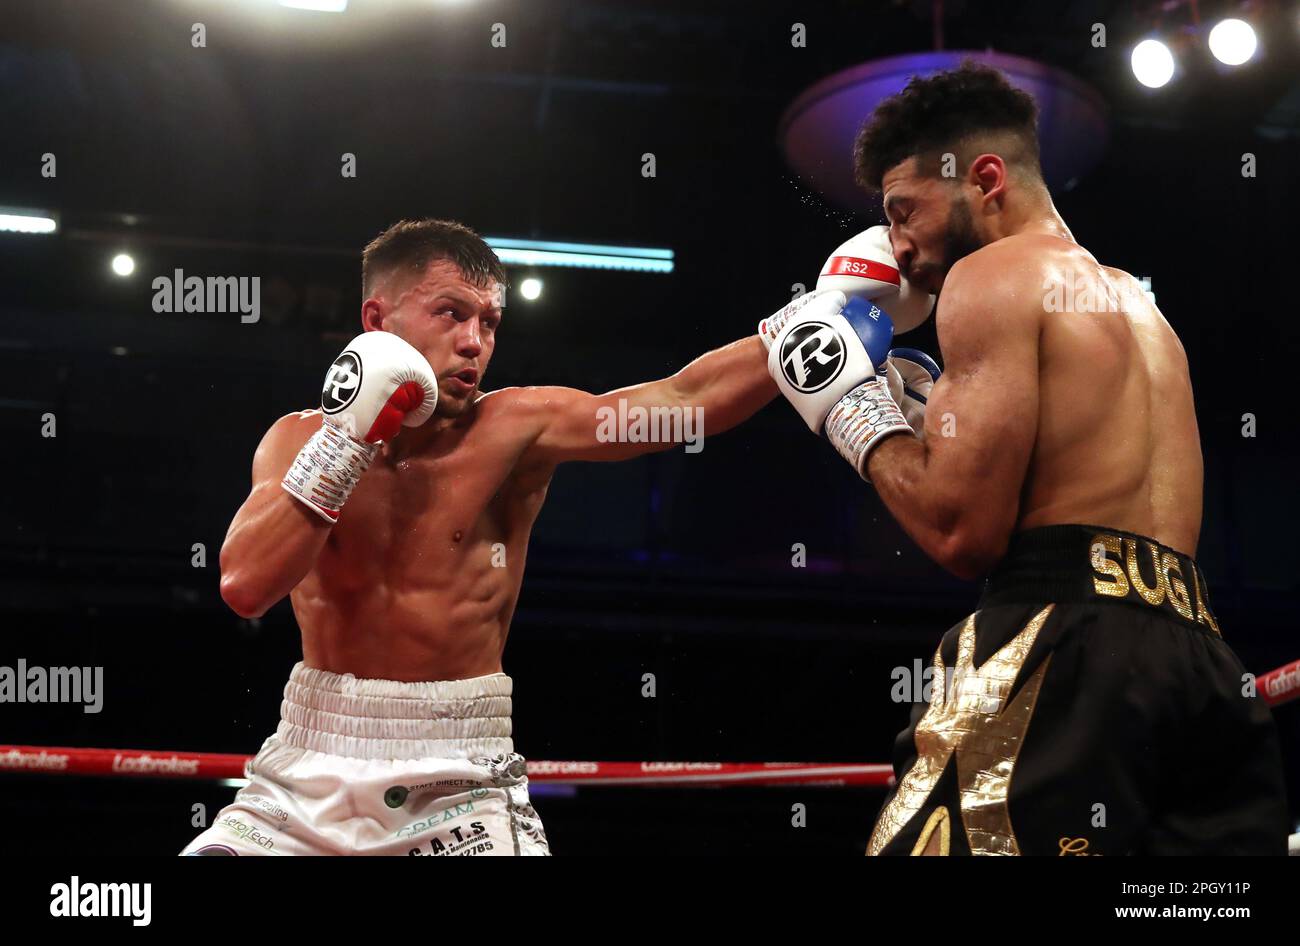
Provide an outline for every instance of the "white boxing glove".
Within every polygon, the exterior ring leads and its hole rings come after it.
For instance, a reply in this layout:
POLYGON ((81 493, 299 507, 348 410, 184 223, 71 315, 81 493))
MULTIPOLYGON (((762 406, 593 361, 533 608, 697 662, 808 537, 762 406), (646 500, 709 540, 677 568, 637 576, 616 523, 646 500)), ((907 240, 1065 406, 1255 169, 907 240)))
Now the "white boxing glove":
POLYGON ((833 290, 815 290, 800 295, 780 309, 760 322, 757 330, 765 349, 770 350, 773 341, 786 325, 790 318, 796 315, 805 307, 825 297, 824 305, 830 310, 838 312, 847 302, 847 297, 841 292, 833 290))
POLYGON ((336 522, 348 497, 378 451, 378 443, 394 439, 402 426, 414 427, 424 423, 434 413, 438 392, 436 376, 422 353, 396 335, 380 330, 357 335, 334 361, 327 374, 320 401, 325 420, 300 451, 282 481, 283 488, 323 518, 336 522))
POLYGON ((849 239, 834 251, 823 267, 816 284, 818 290, 829 289, 842 291, 849 298, 860 298, 874 302, 887 311, 893 320, 895 333, 907 332, 919 326, 929 317, 934 305, 934 297, 914 287, 904 279, 892 254, 888 226, 874 226, 849 239))
POLYGON ((824 434, 840 454, 864 477, 870 451, 888 435, 912 431, 890 392, 884 369, 893 332, 890 317, 877 306, 856 298, 841 306, 839 292, 820 293, 788 318, 768 351, 768 370, 780 389, 814 433, 824 434))

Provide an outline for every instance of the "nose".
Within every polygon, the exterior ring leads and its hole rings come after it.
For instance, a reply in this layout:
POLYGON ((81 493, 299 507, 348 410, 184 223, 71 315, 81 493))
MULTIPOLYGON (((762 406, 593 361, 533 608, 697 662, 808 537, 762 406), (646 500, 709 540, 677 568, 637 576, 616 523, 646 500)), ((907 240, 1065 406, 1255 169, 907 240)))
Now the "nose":
POLYGON ((900 273, 906 275, 915 259, 916 251, 914 244, 909 240, 897 234, 891 229, 890 238, 892 251, 900 273))
POLYGON ((482 342, 478 318, 470 318, 461 323, 460 330, 457 334, 455 348, 457 354, 466 358, 476 358, 482 352, 482 342))

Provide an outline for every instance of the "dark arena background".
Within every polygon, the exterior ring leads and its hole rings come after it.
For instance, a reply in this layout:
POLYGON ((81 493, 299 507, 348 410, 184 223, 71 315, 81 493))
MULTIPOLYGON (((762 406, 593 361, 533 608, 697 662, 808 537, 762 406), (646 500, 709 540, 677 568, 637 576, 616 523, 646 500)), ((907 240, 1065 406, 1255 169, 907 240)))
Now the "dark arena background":
MULTIPOLYGON (((1060 214, 1096 258, 1144 278, 1188 352, 1205 464, 1204 520, 1198 553, 1224 634, 1248 670, 1261 675, 1299 659, 1295 390, 1297 173, 1300 169, 1300 15, 1294 2, 647 2, 468 0, 46 0, 7 3, 0 27, 0 428, 4 435, 0 666, 102 667, 102 705, 0 702, 0 797, 5 849, 174 856, 234 794, 231 779, 181 777, 108 754, 101 776, 45 771, 11 746, 146 750, 156 769, 189 752, 252 755, 275 727, 286 676, 302 651, 287 599, 259 619, 239 619, 220 599, 218 553, 232 516, 247 494, 252 450, 277 416, 314 405, 329 361, 360 328, 360 248, 399 218, 451 217, 483 233, 507 262, 511 284, 486 389, 544 383, 600 392, 670 374, 703 352, 743 336, 815 279, 830 250, 884 215, 850 184, 852 134, 877 100, 917 74, 977 57, 1001 66, 1040 101, 1046 173, 1060 214), (158 311, 153 280, 175 274, 259 278, 260 313, 158 311), (1209 29, 1229 16, 1249 22, 1259 43, 1248 62, 1229 67, 1210 54, 1209 29), (1134 46, 1153 37, 1166 43, 1176 68, 1168 83, 1150 88, 1135 76, 1134 46)), ((981 584, 954 579, 922 554, 865 484, 779 399, 696 454, 677 449, 622 463, 561 465, 536 525, 503 669, 514 678, 514 743, 531 762, 634 762, 632 785, 536 781, 531 790, 556 855, 861 855, 885 793, 882 784, 691 784, 726 763, 887 764, 913 704, 898 698, 898 676, 928 664, 941 634, 975 608, 981 584)), ((1300 809, 1300 704, 1273 706, 1285 756, 1293 824, 1300 809)), ((903 342, 938 353, 933 320, 903 342)), ((1208 781, 1234 759, 1198 760, 1208 781)))

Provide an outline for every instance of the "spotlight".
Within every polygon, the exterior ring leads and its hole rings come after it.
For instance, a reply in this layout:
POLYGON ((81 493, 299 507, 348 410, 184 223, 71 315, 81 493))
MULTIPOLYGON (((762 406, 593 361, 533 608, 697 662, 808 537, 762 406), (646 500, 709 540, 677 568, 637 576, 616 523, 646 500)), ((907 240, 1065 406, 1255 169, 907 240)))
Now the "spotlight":
POLYGON ((1139 43, 1133 50, 1131 57, 1131 66, 1137 81, 1150 88, 1160 88, 1169 82, 1174 72, 1174 58, 1168 46, 1158 40, 1148 39, 1139 43))
POLYGON ((1229 18, 1221 21, 1213 27, 1208 38, 1208 44, 1213 55, 1222 63, 1233 66, 1242 64, 1250 60, 1256 51, 1257 39, 1255 32, 1249 23, 1239 19, 1229 18))
POLYGON ((279 5, 288 8, 318 12, 341 13, 346 11, 348 0, 279 0, 279 5))
POLYGON ((534 277, 530 277, 523 280, 520 285, 520 292, 522 297, 527 300, 532 301, 538 299, 542 292, 543 285, 540 279, 534 277))
POLYGON ((534 267, 543 266, 558 266, 663 273, 674 272, 673 253, 671 249, 603 245, 567 242, 530 240, 489 236, 484 238, 497 254, 500 261, 508 266, 534 267))
POLYGON ((47 234, 55 232, 57 228, 57 222, 53 217, 40 212, 16 210, 10 212, 7 208, 0 211, 0 231, 29 234, 47 234))
POLYGON ((124 277, 131 275, 135 269, 135 261, 129 254, 123 253, 119 253, 112 258, 111 265, 112 270, 117 276, 124 277))

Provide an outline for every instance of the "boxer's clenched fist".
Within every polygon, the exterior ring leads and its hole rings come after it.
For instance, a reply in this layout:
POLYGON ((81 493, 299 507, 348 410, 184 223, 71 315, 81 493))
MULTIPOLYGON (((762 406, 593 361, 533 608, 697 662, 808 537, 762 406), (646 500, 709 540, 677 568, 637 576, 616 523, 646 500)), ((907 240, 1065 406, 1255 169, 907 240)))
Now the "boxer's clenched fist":
POLYGON ((758 334, 766 350, 770 350, 773 341, 781 332, 789 320, 795 316, 805 307, 815 302, 835 311, 842 309, 847 302, 847 296, 842 292, 834 290, 815 290, 800 295, 783 307, 760 322, 757 329, 758 334))
POLYGON ((437 404, 437 378, 421 352, 394 334, 377 330, 358 335, 335 360, 326 375, 321 397, 322 426, 305 444, 282 481, 283 488, 329 522, 336 521, 350 493, 377 453, 377 444, 394 438, 402 426, 420 426, 431 416, 437 404))
POLYGON ((816 285, 817 290, 839 290, 849 299, 859 298, 874 302, 887 311, 893 320, 895 333, 907 332, 922 324, 929 316, 935 301, 934 297, 911 285, 902 275, 892 253, 888 226, 874 226, 847 240, 832 253, 821 270, 816 285))
POLYGON ((889 390, 885 368, 894 330, 889 316, 877 306, 857 298, 842 306, 842 293, 823 292, 784 319, 784 325, 768 351, 768 370, 780 389, 814 433, 824 434, 841 455, 864 477, 870 449, 888 435, 912 431, 889 390))
POLYGON ((905 348, 896 348, 889 351, 888 358, 890 392, 917 437, 924 437, 924 424, 926 407, 931 391, 941 374, 939 367, 929 355, 917 349, 905 348))

